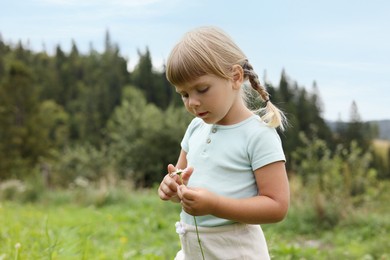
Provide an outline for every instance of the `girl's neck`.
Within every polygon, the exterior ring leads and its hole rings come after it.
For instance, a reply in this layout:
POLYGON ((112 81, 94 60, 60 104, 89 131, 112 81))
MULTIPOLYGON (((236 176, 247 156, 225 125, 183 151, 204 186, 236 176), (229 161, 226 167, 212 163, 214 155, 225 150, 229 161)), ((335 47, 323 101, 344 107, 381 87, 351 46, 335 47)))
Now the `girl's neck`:
POLYGON ((236 105, 232 106, 231 108, 225 117, 225 118, 215 124, 222 125, 231 125, 239 123, 245 120, 253 115, 253 112, 248 109, 243 102, 237 102, 236 105))

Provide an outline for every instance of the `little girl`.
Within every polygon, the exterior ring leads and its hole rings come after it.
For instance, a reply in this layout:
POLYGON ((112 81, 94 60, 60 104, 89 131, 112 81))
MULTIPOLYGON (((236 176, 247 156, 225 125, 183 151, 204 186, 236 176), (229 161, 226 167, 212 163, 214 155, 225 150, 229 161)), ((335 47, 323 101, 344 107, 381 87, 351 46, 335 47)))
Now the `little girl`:
POLYGON ((167 78, 181 96, 187 111, 195 116, 188 128, 181 143, 182 148, 176 166, 169 164, 167 173, 159 187, 158 192, 161 199, 181 203, 182 210, 177 228, 180 237, 182 248, 177 254, 175 259, 219 259, 270 259, 268 249, 260 224, 277 222, 283 220, 289 207, 289 188, 285 165, 285 158, 280 139, 275 128, 280 127, 283 131, 284 115, 271 103, 268 92, 260 83, 258 77, 245 55, 229 36, 216 27, 201 27, 187 33, 171 52, 167 62, 167 78), (243 93, 247 79, 265 104, 265 108, 259 109, 256 113, 247 108, 243 93), (185 169, 181 175, 174 173, 180 169, 185 169))

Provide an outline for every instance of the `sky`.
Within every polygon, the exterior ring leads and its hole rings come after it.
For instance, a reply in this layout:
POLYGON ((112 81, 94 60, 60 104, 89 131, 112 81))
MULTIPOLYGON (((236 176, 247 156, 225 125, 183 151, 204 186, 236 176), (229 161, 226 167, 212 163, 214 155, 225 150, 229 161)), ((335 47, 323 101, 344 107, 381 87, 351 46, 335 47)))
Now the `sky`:
POLYGON ((219 27, 229 34, 244 52, 263 82, 267 81, 277 87, 283 69, 290 80, 311 92, 315 81, 324 106, 323 117, 328 120, 336 120, 349 121, 352 102, 356 102, 362 121, 390 119, 390 0, 359 0, 351 1, 329 0, 282 0, 247 0, 243 1, 219 0, 78 0, 0 0, 0 35, 4 42, 15 45, 20 41, 27 47, 35 51, 45 50, 51 55, 59 44, 64 52, 69 52, 73 40, 81 53, 87 54, 92 47, 98 51, 103 51, 105 34, 108 30, 112 42, 119 46, 120 54, 128 60, 129 71, 138 63, 139 51, 143 52, 149 47, 155 69, 161 69, 171 49, 184 33, 197 27, 209 25, 219 27))

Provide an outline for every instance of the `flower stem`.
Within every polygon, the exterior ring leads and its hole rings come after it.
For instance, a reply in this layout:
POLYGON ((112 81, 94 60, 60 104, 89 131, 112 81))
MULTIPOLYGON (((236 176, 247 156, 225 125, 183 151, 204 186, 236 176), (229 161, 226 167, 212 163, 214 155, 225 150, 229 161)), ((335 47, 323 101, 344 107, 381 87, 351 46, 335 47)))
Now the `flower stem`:
POLYGON ((203 260, 205 260, 203 249, 201 243, 201 241, 199 235, 197 223, 196 218, 197 217, 193 216, 195 224, 197 237, 199 246, 201 251, 202 257, 203 260))
MULTIPOLYGON (((202 255, 202 259, 205 260, 205 258, 202 245, 201 242, 199 234, 198 227, 197 223, 196 218, 197 217, 193 216, 194 221, 196 230, 197 238, 200 249, 202 255)), ((176 171, 176 174, 178 174, 180 179, 181 184, 185 184, 183 182, 182 175, 180 175, 184 172, 180 170, 176 171)))

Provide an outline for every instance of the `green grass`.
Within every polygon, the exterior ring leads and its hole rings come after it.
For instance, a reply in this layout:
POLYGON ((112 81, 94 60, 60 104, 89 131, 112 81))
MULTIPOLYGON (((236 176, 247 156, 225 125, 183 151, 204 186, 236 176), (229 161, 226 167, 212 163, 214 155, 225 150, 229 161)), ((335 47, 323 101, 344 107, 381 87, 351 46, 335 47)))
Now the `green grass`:
POLYGON ((77 205, 77 203, 43 204, 20 204, 13 202, 2 202, 0 209, 0 259, 16 259, 17 250, 14 245, 20 244, 19 253, 19 259, 171 259, 180 246, 175 231, 174 224, 178 217, 179 209, 173 205, 159 201, 155 193, 131 193, 128 201, 102 207, 77 205))
MULTIPOLYGON (((103 197, 100 192, 79 192, 74 191, 48 192, 36 203, 23 203, 16 201, 4 200, 0 202, 0 259, 149 259, 172 259, 180 247, 178 238, 175 232, 174 224, 177 220, 180 209, 178 205, 160 201, 154 189, 149 191, 115 192, 105 192, 103 197)), ((390 195, 385 188, 379 197, 371 200, 362 207, 354 210, 353 214, 342 219, 335 226, 318 228, 309 206, 303 207, 293 202, 288 216, 282 223, 262 226, 267 239, 270 252, 274 259, 360 259, 364 260, 375 259, 385 260, 390 258, 390 228, 389 207, 390 195)))

